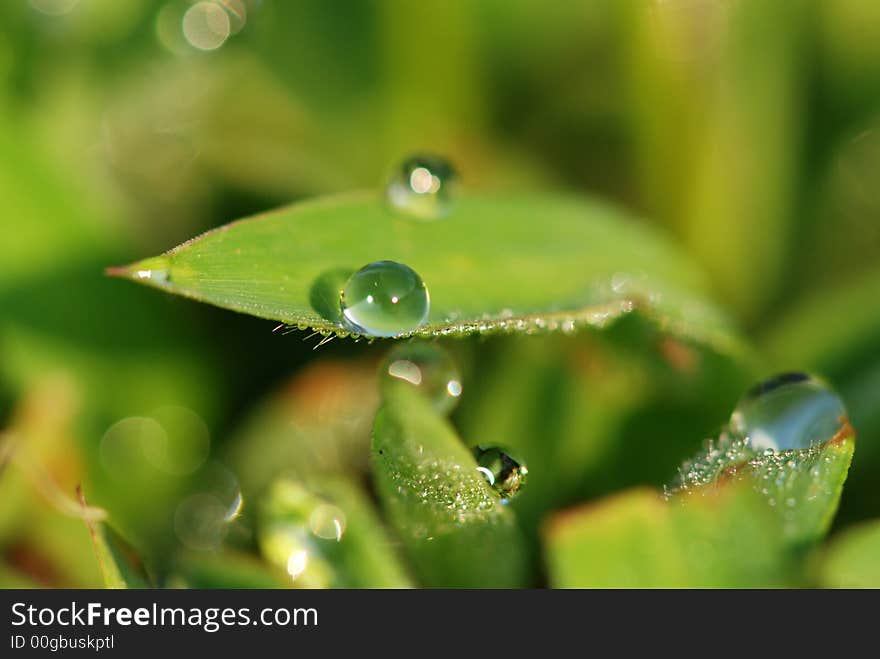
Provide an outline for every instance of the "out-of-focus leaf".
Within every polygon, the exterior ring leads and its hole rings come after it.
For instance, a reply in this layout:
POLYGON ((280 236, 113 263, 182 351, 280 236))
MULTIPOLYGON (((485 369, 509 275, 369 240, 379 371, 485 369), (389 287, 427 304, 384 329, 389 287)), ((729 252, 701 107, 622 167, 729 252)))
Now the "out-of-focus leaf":
POLYGON ((111 244, 117 228, 98 213, 91 213, 83 203, 82 195, 65 179, 65 174, 43 157, 33 140, 28 139, 28 131, 20 127, 21 121, 0 110, 0 233, 3 237, 4 258, 0 260, 0 289, 7 287, 28 275, 42 271, 48 267, 59 267, 76 260, 84 251, 96 251, 111 244))
POLYGON ((545 527, 545 546, 550 585, 561 588, 660 587, 762 587, 791 585, 786 543, 772 514, 756 494, 745 486, 716 492, 710 497, 692 500, 683 506, 669 505, 653 490, 632 490, 599 503, 556 514, 545 527))
POLYGON ((787 311, 764 336, 762 345, 777 365, 788 367, 798 365, 819 368, 824 372, 834 372, 855 359, 853 353, 861 352, 880 341, 880 307, 876 303, 880 293, 880 270, 875 269, 830 289, 816 291, 814 295, 787 311))
POLYGON ((8 565, 4 562, 0 562, 0 589, 15 589, 40 588, 42 585, 29 576, 20 572, 13 567, 8 565))
POLYGON ((68 378, 45 374, 17 403, 8 428, 0 433, 0 497, 5 503, 0 509, 0 545, 7 554, 7 560, 45 586, 94 587, 101 579, 91 543, 83 525, 83 517, 87 514, 103 517, 104 511, 92 508, 85 512, 73 495, 75 485, 81 477, 82 460, 72 440, 73 424, 80 410, 76 388, 68 378))
POLYGON ((683 241, 712 274, 722 294, 743 316, 754 322, 779 291, 789 256, 789 245, 799 210, 796 192, 803 173, 804 113, 798 110, 806 91, 809 33, 809 2, 770 2, 746 0, 732 4, 666 4, 648 9, 647 27, 663 30, 667 19, 680 30, 658 35, 659 57, 690 59, 690 79, 681 84, 687 91, 670 101, 683 103, 686 109, 683 114, 674 107, 666 110, 668 137, 653 159, 653 168, 665 168, 671 151, 689 151, 689 158, 673 155, 675 164, 684 161, 671 187, 683 198, 672 211, 681 213, 683 241), (709 79, 700 79, 709 61, 709 79))
POLYGON ((478 471, 473 455, 461 442, 448 422, 437 414, 426 399, 406 384, 390 391, 378 413, 374 430, 372 453, 376 486, 392 525, 401 539, 423 585, 434 587, 513 587, 527 584, 524 544, 512 510, 501 503, 499 495, 491 489, 478 471))
POLYGON ((276 569, 263 563, 253 556, 229 550, 216 553, 203 552, 182 554, 175 559, 172 578, 170 577, 167 585, 171 587, 182 586, 190 588, 263 589, 280 588, 288 586, 290 582, 283 570, 276 569))
POLYGON ((289 479, 277 480, 266 494, 262 502, 258 536, 261 550, 267 560, 286 572, 291 584, 308 588, 336 587, 359 588, 399 588, 409 586, 409 580, 399 561, 396 551, 371 505, 363 494, 352 484, 338 478, 314 478, 308 486, 302 482, 289 479))
POLYGON ((829 96, 834 99, 835 120, 840 121, 857 122, 875 112, 880 104, 880 6, 870 0, 837 0, 830 3, 822 3, 817 6, 818 14, 815 20, 819 30, 820 46, 824 56, 821 61, 821 78, 829 96))
MULTIPOLYGON (((76 458, 50 461, 70 479, 88 484, 92 499, 110 510, 116 524, 141 545, 168 540, 168 528, 159 529, 171 517, 168 508, 181 481, 160 473, 134 487, 115 487, 131 474, 111 474, 99 455, 102 436, 116 421, 170 404, 187 406, 210 418, 219 393, 217 378, 211 376, 210 347, 188 321, 171 322, 172 313, 166 303, 148 308, 149 301, 112 288, 101 271, 108 258, 122 258, 131 243, 122 223, 116 221, 112 204, 96 205, 87 166, 78 171, 78 185, 71 185, 70 172, 47 154, 48 148, 34 138, 27 121, 3 114, 0 130, 0 230, 9 253, 0 264, 0 386, 16 399, 34 389, 49 374, 66 378, 81 407, 67 437, 71 444, 64 450, 76 458), (149 328, 148 318, 158 324, 149 328)), ((13 516, 28 525, 36 518, 13 506, 0 512, 0 526, 13 516)), ((55 548, 61 528, 34 526, 33 531, 42 533, 48 547, 55 548)), ((87 556, 94 569, 94 557, 76 552, 58 544, 57 555, 64 561, 87 556)), ((70 571, 71 585, 80 584, 79 569, 70 571)), ((94 579, 84 572, 89 586, 94 579)))
MULTIPOLYGON (((109 589, 143 588, 147 586, 145 580, 133 563, 131 554, 119 536, 104 522, 84 516, 84 520, 88 528, 97 561, 103 577, 105 587, 109 589)), ((87 510, 86 501, 81 489, 79 495, 83 510, 87 510)))
POLYGON ((321 361, 307 366, 279 392, 251 413, 240 430, 235 433, 228 444, 228 458, 248 498, 256 497, 281 474, 303 479, 314 477, 318 474, 354 474, 366 472, 372 423, 378 401, 376 389, 376 369, 372 362, 350 361, 321 361))
POLYGON ((846 529, 841 535, 834 537, 822 555, 819 567, 819 579, 822 586, 837 588, 880 588, 880 521, 876 520, 846 529))
POLYGON ((422 276, 432 296, 428 324, 410 333, 423 336, 456 335, 497 331, 534 333, 545 329, 571 332, 582 326, 601 326, 637 308, 671 331, 731 351, 740 344, 719 314, 705 303, 702 276, 662 237, 618 210, 597 202, 565 197, 525 196, 462 196, 450 216, 439 222, 417 222, 395 215, 374 192, 311 201, 239 221, 209 232, 158 257, 111 269, 112 273, 219 306, 324 332, 348 334, 341 322, 338 293, 348 274, 373 261, 390 260, 406 263, 422 276))

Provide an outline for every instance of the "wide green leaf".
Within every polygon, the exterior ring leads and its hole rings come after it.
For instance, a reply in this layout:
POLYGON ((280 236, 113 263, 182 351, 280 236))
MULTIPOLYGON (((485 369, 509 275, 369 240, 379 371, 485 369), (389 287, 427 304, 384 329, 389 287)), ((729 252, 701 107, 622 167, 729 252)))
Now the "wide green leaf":
POLYGON ((526 584, 526 556, 524 543, 513 512, 489 486, 479 472, 471 451, 462 443, 449 423, 435 412, 428 401, 405 384, 389 393, 377 416, 372 447, 375 483, 388 515, 424 585, 432 587, 516 587, 526 584))
POLYGON ((748 488, 738 487, 680 506, 669 505, 654 491, 643 489, 632 490, 599 503, 557 514, 546 526, 544 536, 550 585, 561 588, 614 587, 762 587, 787 585, 790 581, 786 566, 788 558, 786 547, 778 526, 757 495, 748 488))
POLYGON ((393 214, 377 193, 357 193, 303 203, 219 227, 162 255, 108 271, 172 292, 237 311, 327 333, 347 334, 339 309, 339 292, 348 275, 371 261, 390 260, 406 263, 422 276, 432 296, 428 324, 413 332, 420 335, 454 335, 494 331, 533 332, 545 329, 571 331, 583 325, 599 326, 638 308, 673 330, 726 349, 738 345, 722 318, 704 302, 705 286, 701 275, 663 237, 616 208, 601 203, 562 196, 467 196, 457 199, 453 212, 440 222, 419 222, 393 214))

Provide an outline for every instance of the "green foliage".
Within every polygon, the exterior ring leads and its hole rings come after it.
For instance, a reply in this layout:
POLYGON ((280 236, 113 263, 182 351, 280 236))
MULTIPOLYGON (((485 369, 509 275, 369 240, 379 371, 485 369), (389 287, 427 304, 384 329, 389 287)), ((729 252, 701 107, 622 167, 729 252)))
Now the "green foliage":
POLYGON ((592 0, 548 8, 538 0, 355 3, 343 14, 322 0, 221 2, 234 29, 215 50, 202 50, 183 27, 188 0, 89 0, 56 15, 37 2, 0 3, 0 501, 0 587, 603 586, 877 586, 880 449, 879 195, 875 180, 880 161, 880 10, 875 0, 709 3, 592 0), (378 387, 376 374, 391 341, 340 340, 339 289, 351 271, 383 258, 405 262, 422 276, 431 294, 431 314, 415 335, 452 355, 464 387, 449 418, 438 415, 416 390, 378 387), (812 371, 836 387, 859 434, 858 451, 848 425, 833 441, 797 454, 745 456, 719 440, 740 394, 762 377, 785 370, 812 371), (381 190, 398 163, 415 153, 434 153, 454 163, 461 185, 446 219, 422 223, 391 212, 381 190), (528 464, 529 482, 504 506, 476 471, 469 446, 504 445, 528 464), (113 271, 174 294, 165 296, 103 276, 103 269, 181 244, 169 252, 113 271), (659 493, 688 455, 673 496, 666 502, 659 493), (84 513, 74 494, 80 484, 94 506, 84 513), (289 325, 273 335, 264 318, 289 325))
POLYGON ((729 444, 722 437, 717 446, 712 442, 702 454, 687 462, 680 470, 680 481, 671 492, 673 496, 702 496, 710 488, 725 487, 729 481, 747 481, 764 499, 766 504, 777 512, 784 538, 794 545, 809 544, 821 539, 827 532, 836 511, 853 455, 855 443, 852 428, 845 424, 836 437, 819 446, 814 446, 807 449, 751 454, 741 445, 729 444))
POLYGON ((596 505, 561 513, 548 524, 546 531, 547 561, 550 585, 563 588, 630 587, 639 588, 668 587, 763 587, 791 585, 785 544, 772 514, 749 488, 739 487, 682 506, 665 503, 656 492, 641 490, 630 491, 596 505))
POLYGON ((699 274, 666 240, 610 206, 563 197, 531 196, 461 197, 455 201, 455 212, 438 222, 418 222, 394 214, 375 193, 317 200, 237 222, 211 231, 170 251, 111 272, 175 293, 238 311, 324 332, 349 333, 341 323, 338 294, 349 274, 372 261, 389 260, 407 264, 420 274, 430 290, 431 308, 427 325, 414 332, 421 336, 452 335, 497 331, 526 332, 555 329, 571 332, 585 326, 601 326, 637 306, 662 325, 673 325, 683 336, 696 337, 725 348, 740 347, 726 323, 704 300, 705 285, 699 274))
POLYGON ((759 587, 806 585, 808 577, 800 556, 824 536, 836 509, 853 451, 853 437, 844 429, 840 436, 817 448, 746 458, 744 452, 730 449, 721 453, 713 446, 682 467, 682 485, 665 501, 655 491, 633 490, 600 503, 557 514, 547 525, 544 534, 551 585, 562 587, 759 587))
POLYGON ((399 534, 424 585, 435 587, 513 587, 527 585, 523 544, 513 511, 503 505, 498 494, 491 489, 477 469, 473 455, 460 441, 451 427, 419 393, 402 384, 387 396, 377 416, 372 449, 376 487, 391 522, 399 534))
POLYGON ((875 520, 854 527, 843 533, 832 542, 822 557, 819 566, 819 580, 822 586, 838 588, 880 588, 880 524, 875 520))

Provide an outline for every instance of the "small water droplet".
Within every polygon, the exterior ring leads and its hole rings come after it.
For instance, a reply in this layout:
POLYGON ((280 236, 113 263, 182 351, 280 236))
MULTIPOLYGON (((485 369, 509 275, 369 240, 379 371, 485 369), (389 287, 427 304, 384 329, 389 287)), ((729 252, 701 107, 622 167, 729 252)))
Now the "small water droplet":
POLYGON ((354 332, 380 337, 391 337, 414 330, 424 323, 427 318, 430 304, 428 291, 420 276, 405 264, 387 260, 370 263, 351 275, 340 293, 340 307, 345 320, 354 332))
POLYGON ((514 497, 525 483, 528 471, 524 462, 511 456, 507 450, 497 446, 477 446, 473 448, 473 453, 477 463, 477 470, 481 473, 492 488, 501 495, 503 502, 507 501, 514 497))
POLYGON ((448 414, 456 406, 462 392, 461 377, 455 364, 447 352, 436 345, 420 342, 411 342, 396 346, 389 353, 381 369, 381 383, 384 388, 397 382, 405 382, 411 384, 428 397, 435 409, 442 414, 448 414))
POLYGON ((441 218, 449 212, 457 182, 457 177, 454 170, 448 162, 436 156, 428 155, 418 155, 405 160, 396 170, 387 186, 387 198, 392 207, 403 212, 407 215, 422 220, 433 220, 441 218))
POLYGON ((754 387, 741 399, 731 417, 730 428, 734 434, 748 441, 754 451, 769 453, 780 451, 805 449, 831 439, 839 430, 847 414, 841 398, 822 381, 810 375, 798 373, 788 373, 771 378, 754 387))

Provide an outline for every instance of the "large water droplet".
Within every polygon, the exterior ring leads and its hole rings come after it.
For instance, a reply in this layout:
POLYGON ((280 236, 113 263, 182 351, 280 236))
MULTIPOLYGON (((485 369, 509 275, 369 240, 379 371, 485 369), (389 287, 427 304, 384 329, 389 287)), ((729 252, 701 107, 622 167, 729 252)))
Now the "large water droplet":
POLYGON ((391 337, 414 330, 425 322, 429 309, 429 296, 427 288, 419 275, 407 265, 392 261, 378 261, 369 264, 352 274, 341 291, 340 305, 343 316, 352 331, 378 337, 391 337))
POLYGON ((752 389, 741 399, 731 417, 730 430, 733 435, 748 441, 754 451, 774 450, 779 451, 808 448, 831 439, 840 429, 848 414, 840 397, 822 381, 812 376, 799 373, 789 373, 776 376, 763 382, 752 389))
POLYGON ((473 448, 473 453, 477 463, 477 470, 481 473, 492 488, 499 493, 505 502, 514 497, 525 483, 528 471, 524 462, 513 457, 503 448, 496 446, 477 446, 473 448))
POLYGON ((387 197, 392 206, 412 217, 423 220, 434 220, 442 217, 449 212, 457 181, 457 177, 451 165, 440 157, 429 155, 419 155, 407 159, 398 167, 387 186, 387 197))
POLYGON ((413 342, 396 346, 389 353, 381 369, 381 384, 383 389, 398 382, 404 382, 410 384, 427 396, 436 410, 442 414, 448 414, 456 405, 462 392, 461 377, 454 362, 447 352, 438 346, 426 343, 413 342))

